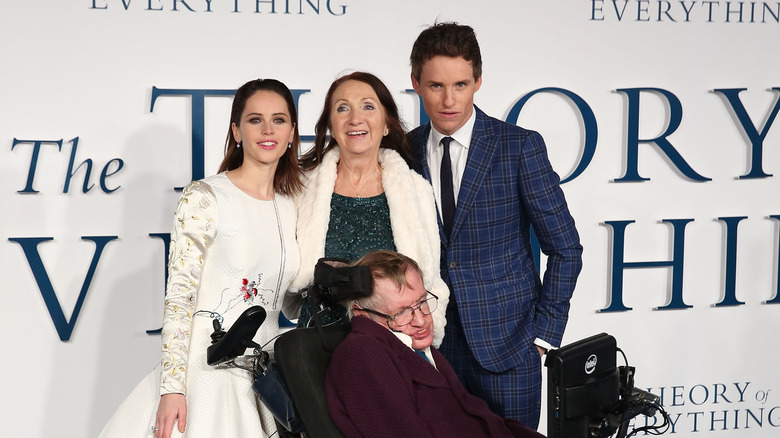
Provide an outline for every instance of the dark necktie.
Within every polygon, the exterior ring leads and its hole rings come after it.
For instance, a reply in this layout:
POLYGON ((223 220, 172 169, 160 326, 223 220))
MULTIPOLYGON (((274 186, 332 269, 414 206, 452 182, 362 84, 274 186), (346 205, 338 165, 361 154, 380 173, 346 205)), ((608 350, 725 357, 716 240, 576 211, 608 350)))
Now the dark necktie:
POLYGON ((453 184, 453 178, 451 160, 449 150, 449 145, 453 138, 451 137, 444 137, 441 141, 443 148, 443 154, 440 174, 441 196, 442 221, 446 236, 450 238, 455 212, 455 202, 453 184))
POLYGON ((414 352, 415 352, 428 362, 430 362, 424 351, 422 350, 417 349, 413 348, 414 352))

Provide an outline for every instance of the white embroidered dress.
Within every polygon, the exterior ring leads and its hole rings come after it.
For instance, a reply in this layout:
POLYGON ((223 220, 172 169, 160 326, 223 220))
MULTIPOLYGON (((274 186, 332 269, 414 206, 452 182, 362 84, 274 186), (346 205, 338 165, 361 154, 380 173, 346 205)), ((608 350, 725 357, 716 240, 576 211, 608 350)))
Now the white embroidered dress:
MULTIPOLYGON (((212 317, 218 314, 224 318, 223 325, 227 330, 244 310, 253 305, 263 305, 268 315, 253 340, 263 346, 279 333, 278 318, 285 290, 297 271, 300 261, 298 247, 295 239, 296 213, 293 200, 279 194, 271 201, 255 199, 240 190, 223 173, 193 183, 184 189, 175 216, 169 256, 169 274, 162 334, 162 363, 140 383, 118 409, 101 434, 106 437, 151 437, 161 393, 185 393, 188 411, 185 434, 181 435, 175 426, 173 437, 266 437, 276 431, 272 416, 256 399, 251 387, 252 379, 249 372, 241 369, 216 369, 206 364, 206 351, 211 342, 212 317)), ((272 341, 264 349, 272 351, 272 341)))

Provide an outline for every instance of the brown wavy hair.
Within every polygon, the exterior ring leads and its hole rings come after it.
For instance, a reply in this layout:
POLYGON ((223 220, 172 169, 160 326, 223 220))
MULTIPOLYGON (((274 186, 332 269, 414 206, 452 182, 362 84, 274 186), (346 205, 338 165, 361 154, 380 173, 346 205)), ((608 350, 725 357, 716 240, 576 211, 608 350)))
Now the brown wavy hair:
POLYGON ((370 86, 377 95, 380 103, 384 108, 386 116, 386 124, 390 133, 381 140, 380 148, 392 149, 397 152, 408 162, 412 162, 414 158, 410 144, 407 140, 405 128, 399 116, 398 108, 390 92, 383 82, 373 74, 365 72, 354 72, 336 79, 332 84, 327 92, 321 115, 315 126, 315 136, 314 147, 300 158, 300 165, 305 170, 310 170, 315 168, 320 164, 325 153, 337 145, 336 139, 328 135, 333 98, 336 89, 342 84, 350 80, 362 82, 370 86))
POLYGON ((456 57, 462 57, 467 61, 471 62, 475 81, 481 77, 482 71, 482 60, 479 45, 473 28, 453 22, 435 23, 421 32, 413 45, 410 57, 411 71, 415 79, 419 82, 424 63, 436 56, 456 57))
POLYGON ((225 146, 225 152, 223 160, 220 165, 218 172, 236 169, 243 164, 244 156, 243 149, 238 147, 232 131, 232 123, 239 127, 244 109, 249 98, 259 91, 271 91, 281 96, 286 101, 294 128, 294 136, 291 146, 285 152, 280 159, 275 172, 273 184, 274 192, 286 195, 293 195, 299 192, 303 186, 301 179, 301 170, 297 161, 300 142, 297 111, 292 93, 286 85, 275 79, 256 79, 246 83, 236 90, 232 105, 230 120, 225 146))

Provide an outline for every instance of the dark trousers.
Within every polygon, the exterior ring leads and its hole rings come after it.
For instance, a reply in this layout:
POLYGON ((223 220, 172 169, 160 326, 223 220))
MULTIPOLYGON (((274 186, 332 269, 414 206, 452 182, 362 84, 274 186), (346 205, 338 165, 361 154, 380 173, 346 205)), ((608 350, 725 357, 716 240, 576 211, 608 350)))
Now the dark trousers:
POLYGON ((486 401, 490 409, 501 417, 515 419, 534 429, 538 428, 540 414, 541 386, 535 382, 541 382, 541 359, 537 349, 531 344, 521 364, 502 372, 492 372, 481 366, 468 345, 453 294, 451 295, 446 314, 447 321, 444 338, 439 350, 451 364, 463 385, 470 393, 486 401))

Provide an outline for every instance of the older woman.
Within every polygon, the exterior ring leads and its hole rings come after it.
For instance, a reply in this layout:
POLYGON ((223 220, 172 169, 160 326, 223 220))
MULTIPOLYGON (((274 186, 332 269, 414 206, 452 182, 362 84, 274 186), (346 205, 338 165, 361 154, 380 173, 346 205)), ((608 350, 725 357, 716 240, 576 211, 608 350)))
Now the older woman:
MULTIPOLYGON (((307 298, 301 296, 302 290, 312 282, 314 266, 320 257, 335 257, 354 260, 372 251, 381 249, 398 251, 415 260, 421 267, 425 280, 425 288, 439 297, 439 309, 434 314, 435 324, 434 344, 439 345, 443 337, 444 315, 450 292, 439 276, 440 241, 434 200, 430 184, 408 167, 407 162, 412 156, 395 102, 386 86, 374 74, 357 72, 336 79, 328 90, 321 116, 315 126, 315 147, 301 158, 301 165, 305 173, 303 194, 298 198, 298 215, 297 234, 301 257, 300 270, 291 284, 285 301, 284 312, 290 318, 299 317, 298 326, 306 326, 316 309, 311 309, 307 298)), ((348 322, 344 308, 333 302, 326 304, 340 309, 339 315, 324 323, 348 322)))

